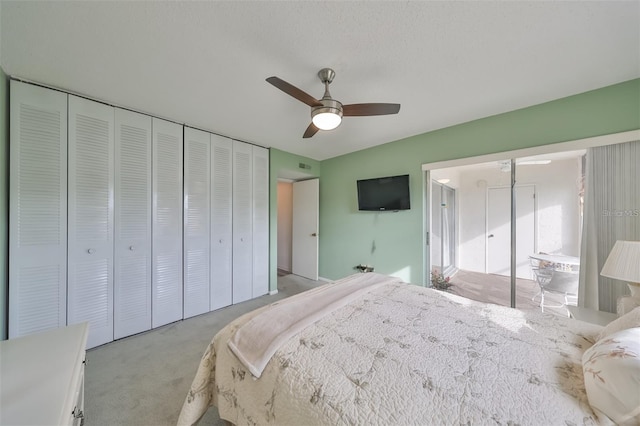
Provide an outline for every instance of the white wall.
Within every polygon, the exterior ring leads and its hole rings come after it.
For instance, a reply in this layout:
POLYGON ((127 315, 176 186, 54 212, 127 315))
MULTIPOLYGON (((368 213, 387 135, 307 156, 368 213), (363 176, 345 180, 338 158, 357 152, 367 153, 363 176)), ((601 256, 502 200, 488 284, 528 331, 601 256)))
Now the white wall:
POLYGON ((277 209, 278 213, 277 224, 277 268, 287 271, 291 271, 292 255, 292 218, 293 214, 292 205, 292 183, 288 182, 279 181, 277 187, 277 209))
MULTIPOLYGON (((536 234, 537 252, 541 252, 578 256, 580 243, 579 227, 580 223, 578 189, 577 181, 580 175, 580 158, 564 160, 557 160, 545 165, 525 165, 517 166, 516 185, 534 184, 536 188, 537 205, 536 234)), ((498 165, 495 167, 478 170, 461 170, 458 190, 459 234, 458 268, 471 271, 485 272, 486 246, 486 213, 487 187, 506 186, 510 185, 510 173, 500 171, 498 165)))

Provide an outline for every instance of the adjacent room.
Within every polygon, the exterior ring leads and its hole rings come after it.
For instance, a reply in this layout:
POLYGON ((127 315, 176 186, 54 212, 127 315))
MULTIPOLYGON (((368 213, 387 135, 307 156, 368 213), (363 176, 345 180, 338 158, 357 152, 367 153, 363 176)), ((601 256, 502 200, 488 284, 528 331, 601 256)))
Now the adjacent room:
POLYGON ((0 296, 0 424, 152 425, 451 424, 640 424, 640 188, 640 1, 543 2, 351 1, 0 1, 0 296))

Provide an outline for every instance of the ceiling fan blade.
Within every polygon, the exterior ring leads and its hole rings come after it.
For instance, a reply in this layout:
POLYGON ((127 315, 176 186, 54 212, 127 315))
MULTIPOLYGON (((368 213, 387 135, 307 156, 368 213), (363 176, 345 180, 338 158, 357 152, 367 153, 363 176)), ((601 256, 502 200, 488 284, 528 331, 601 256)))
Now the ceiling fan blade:
POLYGON ((306 104, 312 107, 317 106, 322 106, 322 104, 317 100, 310 95, 287 82, 277 77, 273 76, 266 79, 266 81, 273 85, 284 92, 306 104))
POLYGON ((304 133, 303 138, 309 138, 319 131, 319 127, 318 129, 312 122, 307 128, 304 133))
POLYGON ((400 109, 400 104, 382 103, 365 103, 361 104, 357 104, 343 105, 343 116, 367 116, 382 115, 397 114, 400 109))

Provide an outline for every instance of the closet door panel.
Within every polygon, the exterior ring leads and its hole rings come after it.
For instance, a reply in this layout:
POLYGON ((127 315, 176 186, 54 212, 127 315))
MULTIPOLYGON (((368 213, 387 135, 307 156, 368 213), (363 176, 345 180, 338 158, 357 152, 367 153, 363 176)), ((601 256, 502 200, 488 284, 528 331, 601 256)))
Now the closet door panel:
POLYGON ((268 271, 269 263, 269 151, 263 147, 252 146, 253 196, 253 204, 252 208, 253 218, 253 240, 252 244, 253 254, 253 268, 252 297, 255 298, 269 293, 269 275, 268 271))
POLYGON ((67 94, 15 81, 10 82, 10 155, 9 227, 9 339, 66 325, 67 177, 67 94))
POLYGON ((87 347, 93 347, 113 340, 113 267, 114 253, 113 249, 114 233, 114 108, 95 102, 69 95, 68 182, 68 325, 88 321, 90 325, 87 347))
POLYGON ((151 116, 115 108, 115 233, 114 284, 114 338, 117 339, 151 329, 151 116))
POLYGON ((152 327, 158 327, 179 320, 183 318, 182 243, 183 177, 183 126, 175 123, 153 118, 153 161, 152 200, 153 204, 152 217, 152 327))
POLYGON ((210 134, 205 132, 190 128, 185 128, 184 137, 184 239, 184 318, 187 318, 210 311, 210 184, 210 134))
POLYGON ((231 139, 216 135, 211 135, 211 189, 212 193, 211 200, 211 294, 210 309, 214 310, 232 304, 232 291, 233 287, 232 276, 232 237, 232 160, 233 144, 231 139))
POLYGON ((253 204, 252 193, 252 146, 243 142, 233 141, 233 304, 238 303, 252 298, 253 262, 252 237, 252 222, 253 218, 252 211, 253 204))

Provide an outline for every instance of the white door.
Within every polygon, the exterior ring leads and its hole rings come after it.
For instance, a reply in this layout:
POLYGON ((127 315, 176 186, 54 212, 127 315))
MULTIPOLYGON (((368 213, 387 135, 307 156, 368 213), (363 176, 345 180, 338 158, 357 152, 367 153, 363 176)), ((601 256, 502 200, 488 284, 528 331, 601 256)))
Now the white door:
POLYGON ((115 108, 115 214, 114 281, 114 338, 117 339, 151 329, 151 132, 152 120, 150 116, 115 108))
POLYGON ((11 80, 10 86, 10 132, 9 253, 9 339, 60 327, 66 326, 67 229, 67 94, 11 80))
POLYGON ((113 340, 113 297, 114 215, 114 108, 106 105, 69 95, 68 182, 68 325, 88 321, 90 325, 87 349, 113 340))
POLYGON ((252 297, 258 297, 269 293, 269 151, 264 148, 253 146, 252 149, 253 171, 253 204, 252 208, 253 214, 253 283, 252 297))
POLYGON ((210 311, 210 163, 210 134, 202 131, 190 128, 185 128, 184 133, 184 276, 184 317, 187 318, 210 311))
MULTIPOLYGON (((487 213, 488 217, 487 252, 487 272, 501 275, 510 276, 510 270, 511 232, 510 228, 511 204, 511 188, 488 188, 488 198, 487 213)), ((529 255, 535 252, 535 187, 531 185, 516 186, 516 277, 530 279, 529 255)))
POLYGON ((253 275, 252 223, 253 219, 252 208, 253 203, 252 196, 252 145, 233 140, 233 147, 233 304, 252 299, 253 287, 252 283, 253 275))
POLYGON ((314 280, 318 280, 319 212, 319 179, 311 179, 293 183, 293 193, 292 254, 292 273, 307 278, 314 280))
POLYGON ((232 160, 233 143, 231 139, 211 134, 211 248, 210 309, 215 310, 232 304, 233 279, 232 274, 232 160))
POLYGON ((152 126, 153 134, 152 195, 152 327, 155 328, 179 320, 183 318, 182 244, 183 176, 183 126, 175 123, 153 118, 152 126))

